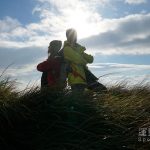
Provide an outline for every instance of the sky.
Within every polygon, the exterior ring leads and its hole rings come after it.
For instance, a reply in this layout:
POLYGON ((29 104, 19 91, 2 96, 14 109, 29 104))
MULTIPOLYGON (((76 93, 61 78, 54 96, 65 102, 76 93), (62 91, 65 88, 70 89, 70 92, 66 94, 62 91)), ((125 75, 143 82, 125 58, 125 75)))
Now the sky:
POLYGON ((106 85, 127 81, 128 83, 133 84, 150 81, 150 6, 150 0, 79 0, 12 0, 1 0, 0 3, 0 74, 8 67, 5 73, 7 75, 14 79, 18 79, 18 87, 23 88, 30 84, 39 84, 41 75, 36 69, 37 64, 47 59, 47 48, 51 40, 57 39, 62 41, 66 40, 65 33, 66 29, 71 28, 76 28, 78 35, 78 42, 86 47, 86 52, 94 56, 94 62, 89 65, 89 69, 98 77, 100 77, 100 82, 106 85))

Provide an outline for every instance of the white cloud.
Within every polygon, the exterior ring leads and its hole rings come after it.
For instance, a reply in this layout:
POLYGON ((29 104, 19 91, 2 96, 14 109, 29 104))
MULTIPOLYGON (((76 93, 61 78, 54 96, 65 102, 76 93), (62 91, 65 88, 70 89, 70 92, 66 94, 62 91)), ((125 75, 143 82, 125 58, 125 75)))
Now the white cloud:
MULTIPOLYGON (((150 14, 146 14, 146 11, 142 14, 137 14, 133 15, 129 14, 125 17, 114 19, 103 18, 99 12, 96 8, 101 5, 102 7, 110 4, 111 0, 66 0, 62 2, 62 0, 36 0, 39 2, 32 12, 34 14, 39 15, 39 22, 33 22, 25 26, 20 23, 16 18, 6 17, 0 21, 0 54, 2 53, 2 49, 6 50, 10 48, 14 50, 13 48, 19 49, 20 53, 15 51, 11 56, 8 52, 8 56, 9 55, 5 62, 8 63, 8 61, 16 60, 16 58, 20 58, 19 62, 21 67, 15 67, 8 70, 10 76, 15 77, 23 82, 33 78, 40 78, 41 74, 36 72, 36 63, 40 57, 46 56, 46 53, 40 53, 39 49, 46 48, 51 40, 58 39, 65 40, 65 30, 68 28, 73 27, 77 29, 79 39, 84 38, 80 41, 85 44, 90 53, 113 54, 150 54, 150 32, 149 28, 150 24, 150 14), (24 55, 28 53, 32 55, 24 55)), ((139 73, 150 69, 149 65, 140 65, 114 64, 94 64, 89 67, 99 75, 116 72, 120 72, 127 73, 125 72, 139 73)), ((112 75, 111 80, 116 80, 125 78, 125 74, 115 74, 117 75, 112 75)), ((146 1, 145 0, 141 1, 125 0, 130 4, 139 4, 146 1)), ((115 0, 120 1, 122 0, 115 0)))
POLYGON ((80 38, 82 37, 86 37, 88 36, 96 33, 100 31, 98 29, 98 25, 101 20, 102 19, 100 14, 94 10, 94 6, 93 8, 92 5, 89 4, 101 4, 100 1, 91 1, 75 0, 69 1, 71 0, 67 0, 62 3, 62 1, 60 0, 54 1, 56 0, 40 0, 40 2, 47 2, 47 3, 46 7, 44 4, 42 7, 43 7, 41 10, 41 6, 38 6, 37 5, 36 11, 37 9, 39 13, 40 11, 40 17, 42 18, 43 24, 45 21, 48 25, 49 22, 49 25, 53 31, 60 32, 61 37, 64 37, 64 33, 67 28, 74 27, 78 32, 80 38), (88 33, 87 31, 88 29, 88 33))
POLYGON ((131 70, 135 69, 133 70, 146 70, 144 69, 149 70, 150 70, 150 65, 143 65, 131 64, 127 64, 113 63, 94 63, 88 66, 91 68, 99 68, 97 69, 102 68, 107 68, 108 70, 111 69, 112 69, 112 70, 116 68, 122 71, 124 70, 127 71, 127 69, 131 70))
MULTIPOLYGON (((13 65, 11 66, 5 71, 3 76, 6 77, 11 77, 11 80, 15 79, 17 83, 16 85, 18 90, 23 90, 28 87, 29 89, 34 85, 40 86, 40 81, 41 75, 42 73, 37 71, 36 69, 37 63, 38 62, 40 62, 44 60, 46 58, 41 58, 37 60, 35 61, 37 62, 28 63, 18 66, 13 65)), ((1 75, 3 71, 4 71, 6 67, 4 68, 1 67, 0 70, 0 75, 1 75)))
POLYGON ((143 76, 147 78, 150 82, 150 76, 149 72, 150 68, 150 65, 145 65, 129 64, 112 63, 94 63, 90 65, 88 65, 88 66, 90 70, 95 73, 97 77, 102 76, 107 77, 107 73, 109 78, 109 76, 122 76, 122 79, 132 78, 137 75, 139 76, 143 76))
MULTIPOLYGON (((98 77, 100 77, 99 81, 105 85, 109 85, 107 86, 118 84, 125 83, 127 82, 129 86, 141 83, 143 80, 145 84, 146 83, 150 82, 150 76, 149 72, 150 68, 150 65, 143 65, 129 64, 109 63, 95 63, 90 65, 89 64, 89 69, 98 77)), ((14 67, 10 68, 6 71, 6 75, 8 75, 17 80, 20 84, 19 88, 22 89, 24 89, 27 85, 29 82, 31 86, 32 85, 35 83, 35 84, 40 85, 41 72, 36 71, 36 67, 37 63, 33 62, 35 63, 26 64, 19 67, 14 67)), ((42 60, 45 58, 42 58, 37 61, 38 62, 44 61, 42 60)), ((0 74, 3 70, 4 69, 0 69, 0 74)))
POLYGON ((11 31, 11 30, 15 29, 21 25, 19 21, 16 19, 12 19, 12 18, 8 16, 6 17, 2 20, 0 20, 0 33, 5 32, 6 32, 6 33, 11 31))
POLYGON ((142 80, 144 84, 149 83, 150 85, 150 74, 149 69, 150 71, 150 65, 144 65, 128 64, 110 63, 96 63, 89 65, 89 69, 98 77, 100 77, 100 79, 99 81, 104 84, 109 86, 112 85, 123 83, 128 83, 129 86, 138 84, 142 82, 142 80))
POLYGON ((147 3, 147 0, 125 0, 126 3, 131 4, 136 4, 136 5, 140 4, 147 3))
POLYGON ((86 45, 88 49, 93 49, 89 52, 96 52, 104 54, 149 54, 149 45, 150 33, 149 29, 150 23, 150 14, 144 14, 128 15, 128 16, 116 19, 109 19, 103 18, 96 8, 97 5, 106 5, 110 3, 110 0, 91 0, 87 1, 83 0, 67 0, 63 2, 63 4, 61 0, 36 0, 39 2, 33 10, 33 14, 36 12, 40 19, 39 22, 35 23, 34 22, 24 26, 17 20, 13 18, 7 17, 0 21, 0 47, 15 47, 19 48, 35 46, 43 47, 47 47, 48 43, 53 39, 58 39, 65 40, 65 30, 68 28, 73 27, 77 29, 79 39, 83 38, 90 37, 90 38, 82 40, 86 45))
POLYGON ((81 43, 85 44, 89 50, 91 48, 93 53, 110 54, 150 54, 149 48, 150 46, 150 32, 149 28, 150 24, 150 14, 137 14, 135 15, 130 15, 123 18, 117 19, 105 20, 103 21, 107 24, 108 20, 110 25, 111 25, 112 29, 91 37, 81 40, 81 43))
MULTIPOLYGON (((100 31, 99 30, 99 23, 102 19, 99 13, 92 10, 91 9, 92 7, 86 1, 78 0, 67 0, 62 3, 62 1, 60 0, 54 1, 56 0, 40 0, 41 4, 36 6, 33 11, 32 13, 38 13, 41 20, 37 23, 31 23, 25 26, 24 26, 17 20, 13 18, 7 17, 3 19, 5 20, 0 20, 0 25, 1 29, 0 32, 1 34, 0 39, 1 43, 1 47, 15 47, 15 46, 19 48, 22 47, 39 45, 40 46, 44 45, 50 41, 50 40, 60 38, 58 39, 65 40, 65 30, 68 28, 73 27, 77 29, 80 38, 89 36, 95 34, 100 31)), ((97 1, 94 1, 93 4, 97 3, 97 1)), ((104 0, 101 2, 104 3, 104 0)), ((90 3, 92 3, 91 0, 90 3)))

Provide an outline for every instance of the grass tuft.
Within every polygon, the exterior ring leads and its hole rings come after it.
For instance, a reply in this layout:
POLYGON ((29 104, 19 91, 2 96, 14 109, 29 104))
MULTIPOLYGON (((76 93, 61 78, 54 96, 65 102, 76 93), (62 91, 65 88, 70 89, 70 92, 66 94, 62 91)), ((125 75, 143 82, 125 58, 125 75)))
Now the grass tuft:
POLYGON ((0 150, 19 150, 23 149, 30 150, 113 150, 111 149, 120 150, 149 150, 149 142, 138 142, 138 129, 144 127, 148 128, 150 125, 150 89, 148 84, 140 86, 139 85, 129 88, 123 83, 110 87, 108 93, 96 92, 91 92, 81 95, 77 95, 69 94, 68 91, 54 92, 49 89, 42 91, 37 87, 32 88, 28 90, 24 90, 23 92, 17 92, 15 85, 15 81, 13 81, 9 78, 3 78, 1 75, 0 80, 0 150))

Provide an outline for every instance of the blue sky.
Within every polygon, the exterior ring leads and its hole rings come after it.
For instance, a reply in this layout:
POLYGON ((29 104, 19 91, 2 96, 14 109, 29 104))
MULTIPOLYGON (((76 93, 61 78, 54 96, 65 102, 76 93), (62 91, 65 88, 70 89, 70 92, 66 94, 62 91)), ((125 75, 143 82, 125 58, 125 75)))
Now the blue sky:
POLYGON ((65 0, 62 4, 62 0, 1 0, 0 3, 0 72, 10 64, 12 64, 7 71, 7 74, 13 78, 17 78, 20 83, 20 87, 25 87, 29 82, 39 83, 41 73, 36 71, 36 65, 47 58, 47 48, 50 41, 54 39, 59 39, 63 41, 65 40, 65 32, 67 28, 74 27, 78 33, 78 42, 87 47, 87 53, 94 55, 94 63, 88 67, 98 76, 110 73, 115 73, 107 77, 107 76, 100 79, 100 81, 106 84, 123 80, 128 80, 134 82, 139 82, 145 79, 145 80, 150 81, 150 32, 149 28, 150 26, 150 0, 87 0, 65 0))
POLYGON ((9 0, 1 0, 0 3, 0 18, 2 19, 7 16, 10 16, 11 18, 15 18, 20 21, 23 25, 25 25, 29 23, 38 21, 39 20, 38 16, 34 15, 32 15, 32 10, 35 6, 36 5, 36 1, 32 0, 16 0, 12 2, 9 0))

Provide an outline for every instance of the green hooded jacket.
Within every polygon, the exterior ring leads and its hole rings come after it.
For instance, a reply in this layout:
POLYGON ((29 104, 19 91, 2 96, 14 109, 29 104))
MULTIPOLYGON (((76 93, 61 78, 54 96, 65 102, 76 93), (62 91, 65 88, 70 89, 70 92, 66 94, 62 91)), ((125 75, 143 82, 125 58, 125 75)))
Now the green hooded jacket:
POLYGON ((85 53, 86 48, 78 44, 74 44, 76 45, 72 47, 66 40, 64 43, 64 59, 69 62, 72 69, 72 70, 68 75, 68 81, 69 85, 80 84, 86 84, 86 79, 84 69, 88 63, 92 63, 93 61, 93 56, 90 55, 85 53))

